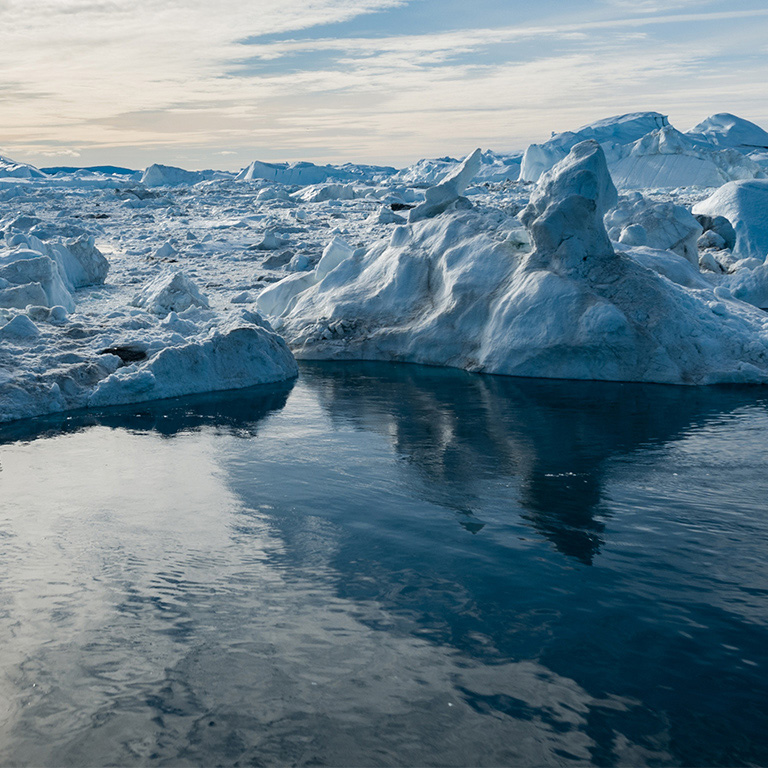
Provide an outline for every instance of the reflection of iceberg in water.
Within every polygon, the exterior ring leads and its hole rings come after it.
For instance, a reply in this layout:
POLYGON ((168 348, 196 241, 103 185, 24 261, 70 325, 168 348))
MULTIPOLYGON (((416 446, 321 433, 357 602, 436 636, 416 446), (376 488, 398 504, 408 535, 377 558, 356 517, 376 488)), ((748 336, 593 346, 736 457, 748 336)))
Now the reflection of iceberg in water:
POLYGON ((285 405, 294 381, 245 389, 218 392, 112 407, 100 410, 72 411, 0 425, 0 443, 19 440, 28 440, 84 430, 96 425, 126 429, 136 432, 155 432, 167 437, 208 427, 228 432, 236 436, 249 437, 255 435, 258 423, 272 413, 281 410, 285 405))
POLYGON ((335 364, 304 364, 303 379, 316 392, 331 418, 388 436, 400 456, 417 468, 439 503, 462 513, 462 525, 474 533, 484 525, 472 514, 484 480, 515 479, 523 516, 563 553, 590 564, 602 544, 603 525, 598 518, 608 462, 614 457, 679 438, 700 424, 741 406, 765 403, 765 395, 752 388, 689 388, 620 383, 541 380, 472 375, 416 366, 373 363, 335 364))

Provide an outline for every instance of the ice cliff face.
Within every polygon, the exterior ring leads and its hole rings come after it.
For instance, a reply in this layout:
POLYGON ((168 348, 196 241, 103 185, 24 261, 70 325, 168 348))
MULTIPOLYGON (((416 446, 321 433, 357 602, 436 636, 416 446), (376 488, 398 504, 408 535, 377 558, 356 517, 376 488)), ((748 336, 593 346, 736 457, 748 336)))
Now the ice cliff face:
POLYGON ((358 358, 408 361, 520 376, 694 384, 768 381, 768 320, 762 312, 710 287, 689 261, 665 252, 676 263, 670 277, 643 265, 630 255, 614 252, 602 219, 618 198, 601 148, 595 140, 577 144, 565 159, 543 176, 521 218, 534 244, 532 251, 514 219, 500 222, 473 211, 452 211, 394 229, 389 239, 349 254, 324 275, 304 282, 295 277, 265 289, 258 305, 272 316, 298 357, 339 359, 358 358))

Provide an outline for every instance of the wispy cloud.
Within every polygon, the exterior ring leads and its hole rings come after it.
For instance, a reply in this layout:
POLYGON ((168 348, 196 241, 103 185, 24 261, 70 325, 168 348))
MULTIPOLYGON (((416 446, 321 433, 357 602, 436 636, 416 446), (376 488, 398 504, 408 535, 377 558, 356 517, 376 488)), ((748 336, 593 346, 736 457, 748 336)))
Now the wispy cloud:
POLYGON ((768 8, 734 9, 719 1, 710 12, 685 13, 694 2, 657 3, 590 0, 589 20, 569 25, 545 16, 528 25, 483 25, 479 7, 477 27, 420 34, 328 36, 327 25, 378 12, 398 13, 409 0, 223 0, 34 0, 0 0, 3 43, 0 53, 0 144, 32 158, 55 149, 76 147, 87 160, 143 164, 155 160, 206 165, 225 161, 232 166, 256 157, 273 158, 404 160, 426 154, 464 151, 480 144, 509 149, 608 114, 647 108, 673 112, 673 119, 692 124, 710 112, 751 107, 746 116, 756 120, 755 106, 768 103, 766 62, 752 60, 748 51, 760 51, 768 8), (324 36, 312 37, 311 29, 322 26, 324 36))

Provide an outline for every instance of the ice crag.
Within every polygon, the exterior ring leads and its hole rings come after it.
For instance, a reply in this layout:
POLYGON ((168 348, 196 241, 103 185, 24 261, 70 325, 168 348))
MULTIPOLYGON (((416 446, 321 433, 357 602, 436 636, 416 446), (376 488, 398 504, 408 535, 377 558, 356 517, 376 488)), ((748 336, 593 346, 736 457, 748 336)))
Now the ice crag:
POLYGON ((768 317, 758 309, 733 299, 727 290, 713 289, 684 258, 663 252, 677 264, 678 275, 667 276, 612 248, 602 218, 618 199, 599 143, 587 140, 572 148, 569 155, 543 176, 521 217, 534 243, 531 252, 515 221, 473 211, 453 211, 394 229, 388 239, 350 253, 324 274, 304 283, 295 277, 268 287, 258 301, 300 358, 396 360, 456 367, 489 373, 539 377, 692 384, 727 382, 768 382, 768 317))

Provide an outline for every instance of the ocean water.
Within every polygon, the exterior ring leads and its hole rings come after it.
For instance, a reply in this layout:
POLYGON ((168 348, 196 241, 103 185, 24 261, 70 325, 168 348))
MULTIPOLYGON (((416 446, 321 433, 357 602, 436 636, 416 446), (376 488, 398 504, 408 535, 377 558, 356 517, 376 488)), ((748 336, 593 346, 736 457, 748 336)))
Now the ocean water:
POLYGON ((763 389, 694 388, 509 379, 403 365, 305 363, 294 385, 177 400, 6 425, 0 429, 0 765, 237 765, 241 766, 768 765, 768 395, 763 389))

